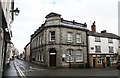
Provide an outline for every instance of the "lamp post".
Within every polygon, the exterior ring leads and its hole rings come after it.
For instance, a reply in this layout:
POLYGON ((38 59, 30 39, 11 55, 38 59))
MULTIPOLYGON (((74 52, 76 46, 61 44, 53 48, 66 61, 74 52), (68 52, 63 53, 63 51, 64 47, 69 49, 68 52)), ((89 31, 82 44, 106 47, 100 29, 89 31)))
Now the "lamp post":
POLYGON ((10 10, 10 12, 15 12, 15 14, 17 17, 20 11, 18 8, 18 7, 14 10, 10 10))
POLYGON ((10 11, 12 14, 12 20, 14 20, 14 12, 17 17, 20 12, 20 9, 19 11, 18 7, 14 10, 10 10, 10 11))
POLYGON ((71 68, 71 50, 69 50, 69 68, 71 68))

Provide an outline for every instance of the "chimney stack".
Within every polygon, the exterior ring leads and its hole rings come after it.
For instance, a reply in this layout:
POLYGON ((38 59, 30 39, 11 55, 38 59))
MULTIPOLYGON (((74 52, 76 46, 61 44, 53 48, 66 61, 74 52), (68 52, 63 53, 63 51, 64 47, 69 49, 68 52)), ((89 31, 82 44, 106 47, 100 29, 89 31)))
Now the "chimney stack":
POLYGON ((108 31, 105 30, 101 31, 101 33, 108 33, 106 32, 108 31))
POLYGON ((92 32, 96 32, 96 27, 95 22, 94 20, 92 27, 91 25, 91 30, 92 32))

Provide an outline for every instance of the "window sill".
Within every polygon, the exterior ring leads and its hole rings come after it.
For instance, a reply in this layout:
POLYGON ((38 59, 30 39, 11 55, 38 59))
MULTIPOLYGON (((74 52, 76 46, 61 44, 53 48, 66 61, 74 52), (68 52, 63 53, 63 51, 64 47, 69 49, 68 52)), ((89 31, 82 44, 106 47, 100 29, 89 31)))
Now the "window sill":
POLYGON ((97 42, 102 42, 100 41, 94 41, 97 42))
POLYGON ((83 63, 83 61, 76 61, 76 63, 83 63))
POLYGON ((49 43, 56 43, 56 41, 49 41, 49 43))
POLYGON ((75 61, 65 61, 68 63, 73 63, 75 61))
POLYGON ((76 42, 77 44, 81 44, 81 42, 76 42))
POLYGON ((101 51, 95 51, 95 53, 101 53, 101 51))
POLYGON ((69 43, 74 43, 72 42, 66 42, 69 43))

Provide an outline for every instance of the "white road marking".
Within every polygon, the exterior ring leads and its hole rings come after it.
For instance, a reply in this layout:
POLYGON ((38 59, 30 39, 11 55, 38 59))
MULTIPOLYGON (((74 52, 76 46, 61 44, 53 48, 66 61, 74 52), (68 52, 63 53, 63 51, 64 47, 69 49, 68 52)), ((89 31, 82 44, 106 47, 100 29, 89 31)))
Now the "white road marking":
POLYGON ((28 70, 23 66, 23 65, 19 66, 26 71, 28 70))
POLYGON ((30 66, 30 69, 26 71, 37 71, 41 70, 41 71, 46 69, 38 68, 37 68, 30 66))
POLYGON ((26 77, 19 67, 15 64, 17 63, 14 63, 19 74, 22 78, 26 78, 26 77))

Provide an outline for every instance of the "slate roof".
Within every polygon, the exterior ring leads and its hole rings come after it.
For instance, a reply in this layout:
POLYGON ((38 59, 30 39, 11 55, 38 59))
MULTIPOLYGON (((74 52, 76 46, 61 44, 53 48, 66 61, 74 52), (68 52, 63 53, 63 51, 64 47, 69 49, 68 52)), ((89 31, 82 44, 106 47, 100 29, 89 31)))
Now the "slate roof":
POLYGON ((55 16, 59 16, 60 17, 62 15, 52 12, 48 14, 48 16, 47 14, 45 18, 49 18, 55 16))
POLYGON ((120 40, 120 36, 116 35, 112 33, 106 33, 108 32, 101 33, 89 31, 88 34, 90 36, 102 37, 107 38, 117 39, 120 40))

